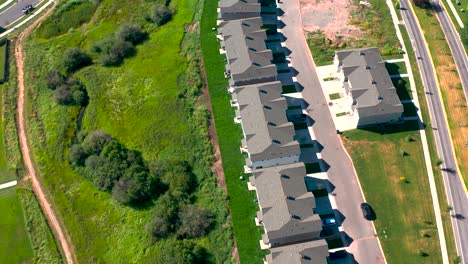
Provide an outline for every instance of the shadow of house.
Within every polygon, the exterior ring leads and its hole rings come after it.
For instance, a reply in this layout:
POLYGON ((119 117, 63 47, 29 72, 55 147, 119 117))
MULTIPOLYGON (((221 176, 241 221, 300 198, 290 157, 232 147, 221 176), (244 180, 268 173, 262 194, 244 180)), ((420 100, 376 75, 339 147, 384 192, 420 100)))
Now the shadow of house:
POLYGON ((380 134, 382 135, 387 134, 391 134, 404 132, 411 131, 416 131, 426 127, 426 125, 422 123, 420 123, 420 120, 410 120, 401 123, 391 124, 382 124, 369 126, 359 127, 358 129, 367 131, 380 134))

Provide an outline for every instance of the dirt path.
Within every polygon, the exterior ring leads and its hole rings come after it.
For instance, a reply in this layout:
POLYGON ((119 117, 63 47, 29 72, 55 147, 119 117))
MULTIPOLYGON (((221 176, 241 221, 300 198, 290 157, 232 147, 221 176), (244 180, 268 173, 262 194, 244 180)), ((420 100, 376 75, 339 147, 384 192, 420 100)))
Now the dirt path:
POLYGON ((49 9, 23 31, 19 36, 15 44, 15 55, 18 74, 18 98, 17 107, 18 129, 18 133, 21 151, 28 174, 26 178, 30 178, 32 181, 32 188, 42 208, 44 214, 48 221, 49 225, 59 242, 68 264, 74 263, 72 252, 70 245, 64 234, 63 228, 59 223, 55 214, 42 189, 33 166, 32 160, 25 130, 26 130, 26 124, 24 108, 25 98, 24 71, 23 67, 24 53, 23 44, 24 40, 40 22, 48 16, 55 7, 56 3, 55 1, 51 9, 49 9))

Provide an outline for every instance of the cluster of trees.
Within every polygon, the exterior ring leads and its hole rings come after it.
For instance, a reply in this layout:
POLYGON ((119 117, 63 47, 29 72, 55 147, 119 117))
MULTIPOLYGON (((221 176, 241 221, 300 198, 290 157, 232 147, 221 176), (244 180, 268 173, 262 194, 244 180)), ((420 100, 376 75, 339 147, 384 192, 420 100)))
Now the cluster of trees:
POLYGON ((47 77, 47 84, 48 88, 54 90, 54 99, 57 104, 62 105, 79 105, 83 106, 87 105, 88 101, 88 97, 86 89, 80 81, 63 75, 59 72, 55 70, 48 72, 47 77))
POLYGON ((171 20, 174 13, 174 11, 165 5, 160 4, 156 4, 152 9, 151 13, 148 15, 147 20, 148 20, 154 23, 159 26, 161 26, 165 24, 171 20))
POLYGON ((187 162, 173 161, 160 161, 152 164, 150 170, 161 176, 161 181, 168 189, 166 193, 159 198, 152 211, 152 217, 146 227, 147 231, 154 242, 160 239, 175 235, 179 238, 194 238, 202 236, 206 234, 213 221, 212 215, 210 211, 190 202, 190 195, 194 190, 194 186, 196 186, 196 180, 187 162))
POLYGON ((91 51, 99 55, 98 62, 103 66, 116 66, 122 63, 123 59, 131 55, 135 50, 134 46, 140 44, 146 39, 147 35, 142 29, 140 25, 124 24, 120 28, 114 35, 110 36, 103 40, 96 43, 91 47, 91 51))
POLYGON ((92 181, 99 190, 111 192, 114 199, 126 205, 138 205, 146 201, 156 192, 159 180, 155 175, 150 172, 139 152, 129 150, 122 145, 116 140, 102 130, 95 130, 88 134, 80 132, 77 137, 77 143, 71 146, 69 153, 69 160, 72 165, 87 178, 92 181))

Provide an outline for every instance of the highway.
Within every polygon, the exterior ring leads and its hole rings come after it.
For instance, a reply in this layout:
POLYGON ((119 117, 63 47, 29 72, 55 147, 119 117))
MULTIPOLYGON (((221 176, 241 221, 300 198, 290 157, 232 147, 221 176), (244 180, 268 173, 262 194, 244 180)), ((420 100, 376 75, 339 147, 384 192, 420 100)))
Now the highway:
POLYGON ((442 171, 449 203, 454 208, 450 213, 452 216, 452 221, 458 252, 463 264, 468 264, 468 218, 468 199, 463 187, 463 183, 457 170, 454 152, 451 143, 448 125, 445 119, 443 106, 441 102, 441 96, 438 90, 437 81, 429 52, 426 47, 424 38, 408 0, 401 0, 402 15, 418 60, 418 65, 423 82, 426 98, 428 103, 433 131, 439 156, 444 162, 442 165, 442 171))
POLYGON ((451 22, 449 15, 439 0, 435 0, 437 1, 432 1, 432 4, 443 31, 445 35, 450 48, 460 76, 463 85, 463 89, 465 94, 465 98, 468 98, 468 59, 462 43, 458 33, 455 27, 451 22))
POLYGON ((38 6, 37 5, 42 1, 40 0, 20 0, 6 10, 4 12, 0 13, 0 27, 4 28, 10 24, 23 16, 22 9, 28 5, 38 6))

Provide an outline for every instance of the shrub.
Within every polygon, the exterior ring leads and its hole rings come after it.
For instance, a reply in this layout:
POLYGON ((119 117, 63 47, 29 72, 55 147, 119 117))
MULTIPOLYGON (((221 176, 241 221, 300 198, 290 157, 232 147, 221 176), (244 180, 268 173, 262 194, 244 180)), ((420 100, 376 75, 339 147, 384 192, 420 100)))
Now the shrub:
POLYGON ((47 86, 51 89, 55 90, 58 86, 64 83, 65 83, 66 79, 65 76, 64 76, 59 72, 55 70, 51 70, 53 71, 49 71, 47 75, 47 86))
POLYGON ((151 21, 159 26, 161 26, 165 24, 170 21, 173 15, 173 11, 166 6, 164 5, 155 5, 150 16, 150 19, 151 21))
POLYGON ((129 42, 135 45, 140 43, 145 39, 146 35, 142 30, 140 25, 125 24, 120 27, 119 31, 117 31, 116 36, 117 38, 126 42, 129 42))
POLYGON ((199 246, 188 240, 179 240, 171 239, 162 244, 158 254, 155 260, 150 261, 157 264, 177 264, 184 263, 191 264, 204 263, 206 252, 204 249, 199 246))
POLYGON ((69 159, 70 163, 76 166, 83 166, 86 158, 85 156, 85 152, 84 152, 82 147, 78 144, 73 144, 69 151, 69 159))
POLYGON ((418 7, 425 9, 430 7, 430 3, 429 0, 413 0, 413 3, 418 7))
POLYGON ((78 48, 74 47, 76 48, 70 48, 66 50, 63 56, 63 64, 67 72, 73 72, 85 66, 90 65, 92 61, 89 55, 88 55, 82 51, 78 48))
POLYGON ((178 235, 182 237, 191 238, 199 237, 205 235, 209 226, 211 225, 213 221, 211 212, 197 205, 185 205, 179 213, 179 226, 177 232, 178 235))
POLYGON ((57 104, 62 105, 72 105, 74 102, 73 94, 70 88, 66 85, 59 85, 61 86, 57 87, 54 93, 54 99, 57 104))
POLYGON ((152 211, 152 216, 145 228, 149 235, 152 241, 155 242, 160 239, 165 238, 169 236, 174 233, 175 227, 174 223, 177 221, 178 207, 178 201, 174 197, 169 194, 165 194, 158 199, 152 211))
POLYGON ((91 49, 94 52, 100 54, 99 59, 99 63, 103 66, 116 66, 122 63, 123 59, 128 56, 134 51, 134 47, 132 43, 119 38, 108 38, 93 45, 91 49))
POLYGON ((83 150, 84 150, 87 155, 98 154, 102 151, 105 145, 112 139, 110 135, 101 130, 95 130, 88 134, 82 143, 83 150))

